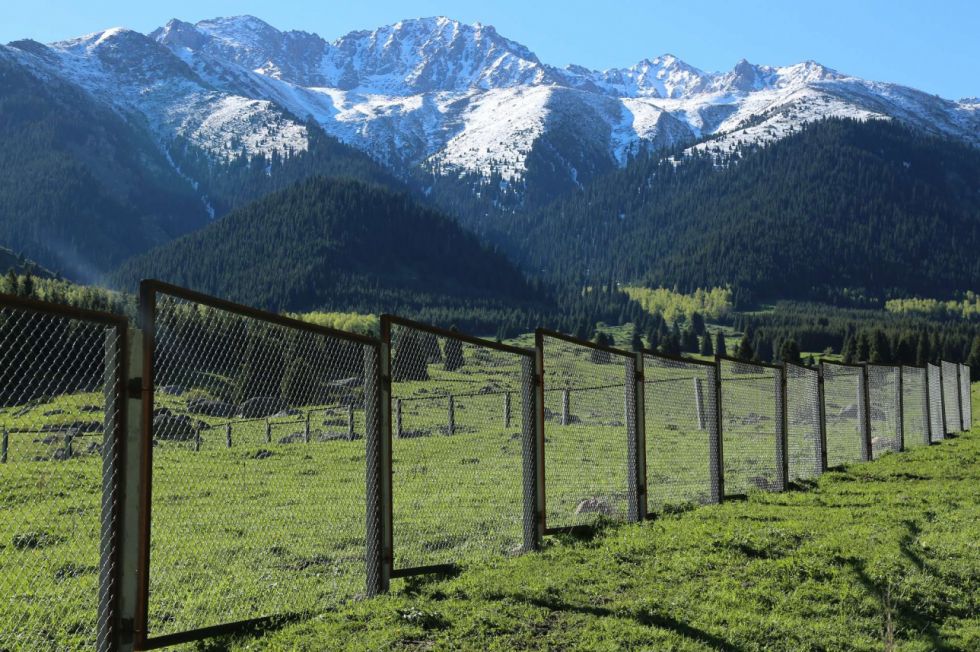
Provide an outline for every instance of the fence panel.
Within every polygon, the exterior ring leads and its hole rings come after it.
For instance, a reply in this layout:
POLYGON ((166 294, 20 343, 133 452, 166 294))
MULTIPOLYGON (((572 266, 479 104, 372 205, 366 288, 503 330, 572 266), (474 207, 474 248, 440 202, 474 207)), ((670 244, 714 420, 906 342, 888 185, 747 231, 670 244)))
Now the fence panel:
POLYGON ((721 389, 724 484, 726 495, 746 494, 751 488, 773 491, 781 490, 782 440, 782 411, 779 398, 782 392, 781 368, 720 358, 719 365, 721 389))
POLYGON ((526 409, 534 404, 533 367, 535 354, 530 350, 505 346, 389 316, 382 317, 382 335, 390 345, 392 424, 391 463, 393 576, 410 575, 461 562, 519 553, 529 547, 525 538, 525 499, 533 481, 524 470, 528 438, 533 436, 533 411, 526 409))
POLYGON ((719 502, 720 492, 717 463, 719 453, 717 407, 716 367, 711 363, 683 360, 652 354, 644 354, 645 425, 648 511, 652 513, 674 506, 719 502))
POLYGON ((0 597, 0 650, 110 649, 116 594, 118 464, 123 423, 126 319, 0 295, 0 597))
POLYGON ((630 481, 630 423, 635 423, 635 403, 629 400, 632 388, 628 382, 636 358, 632 354, 608 348, 604 349, 548 331, 539 330, 537 340, 542 352, 544 377, 543 384, 545 429, 545 453, 546 525, 551 530, 593 523, 602 518, 625 520, 630 517, 630 505, 636 503, 635 488, 630 481))
POLYGON ((824 378, 824 396, 825 404, 827 460, 828 467, 834 467, 863 460, 864 433, 863 426, 863 370, 860 366, 821 362, 824 378))
POLYGON ((958 378, 958 364, 942 361, 941 365, 942 377, 943 399, 946 433, 956 433, 962 430, 960 403, 961 391, 958 378))
POLYGON ((902 414, 903 403, 902 390, 902 379, 900 375, 900 367, 877 365, 868 365, 868 385, 872 455, 876 459, 887 451, 900 452, 902 448, 903 429, 902 414))
POLYGON ((960 402, 962 418, 962 431, 970 431, 972 428, 972 408, 971 385, 971 372, 970 367, 965 364, 959 364, 960 376, 960 402))
POLYGON ((904 444, 906 448, 930 444, 929 423, 929 407, 925 367, 919 367, 906 365, 901 367, 903 400, 903 424, 904 444))
POLYGON ((366 396, 368 375, 378 374, 379 342, 298 322, 155 282, 144 282, 140 292, 145 331, 144 344, 152 354, 152 399, 144 408, 152 411, 148 545, 145 622, 142 629, 156 646, 197 638, 258 619, 317 610, 365 592, 366 434, 377 430, 376 396, 366 396))
POLYGON ((818 369, 787 363, 785 367, 787 391, 787 433, 790 480, 813 479, 822 473, 822 457, 821 416, 818 369))
POLYGON ((930 438, 933 443, 944 439, 946 430, 944 408, 943 387, 939 365, 930 363, 926 365, 927 375, 927 382, 929 401, 930 431, 930 438))

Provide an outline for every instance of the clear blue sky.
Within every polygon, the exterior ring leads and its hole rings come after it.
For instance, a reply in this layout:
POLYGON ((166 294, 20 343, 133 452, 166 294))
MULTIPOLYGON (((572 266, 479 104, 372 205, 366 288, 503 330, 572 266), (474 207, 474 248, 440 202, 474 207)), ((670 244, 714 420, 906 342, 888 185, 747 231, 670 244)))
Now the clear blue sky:
POLYGON ((810 58, 843 72, 877 80, 902 83, 950 98, 980 96, 980 0, 933 0, 925 3, 908 0, 780 0, 675 0, 595 1, 487 0, 480 2, 421 0, 177 0, 144 2, 140 0, 0 0, 0 42, 29 37, 45 43, 119 25, 147 32, 175 17, 192 22, 216 16, 253 14, 279 28, 313 31, 330 40, 354 29, 367 29, 411 17, 444 15, 468 22, 492 23, 503 35, 526 45, 545 62, 560 65, 572 62, 595 68, 627 66, 643 58, 669 52, 707 71, 727 70, 743 57, 754 63, 787 64, 810 58))

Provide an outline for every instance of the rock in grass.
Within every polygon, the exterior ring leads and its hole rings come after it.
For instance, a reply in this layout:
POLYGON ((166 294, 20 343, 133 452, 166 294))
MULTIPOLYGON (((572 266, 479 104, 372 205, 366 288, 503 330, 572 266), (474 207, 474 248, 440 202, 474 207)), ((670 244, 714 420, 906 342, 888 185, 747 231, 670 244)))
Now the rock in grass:
POLYGON ((573 512, 577 515, 588 514, 592 513, 610 516, 615 516, 615 511, 611 504, 603 498, 593 497, 581 501, 577 506, 573 512))
POLYGON ((302 442, 305 440, 305 433, 297 432, 282 437, 278 439, 278 443, 283 444, 290 444, 302 442))
POLYGON ((270 458, 275 454, 273 452, 265 449, 261 449, 248 456, 252 459, 260 460, 270 458))

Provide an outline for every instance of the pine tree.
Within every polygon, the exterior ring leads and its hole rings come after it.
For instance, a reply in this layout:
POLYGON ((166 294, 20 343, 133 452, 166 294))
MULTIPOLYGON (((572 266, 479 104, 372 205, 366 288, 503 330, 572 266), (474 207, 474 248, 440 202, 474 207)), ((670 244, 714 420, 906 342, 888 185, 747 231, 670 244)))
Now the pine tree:
POLYGON ((711 337, 709 332, 705 331, 701 338, 699 354, 706 356, 714 356, 714 350, 711 337))
POLYGON ((869 360, 870 354, 870 339, 866 331, 861 331, 857 337, 856 352, 857 362, 865 362, 869 360))
POLYGON ((856 338, 852 335, 848 334, 845 337, 841 352, 843 362, 850 364, 855 362, 857 358, 857 351, 856 338))
POLYGON ((750 341, 748 334, 746 333, 741 340, 736 353, 736 357, 742 360, 751 361, 754 357, 755 354, 750 341))
POLYGON ((980 378, 980 334, 976 334, 974 338, 970 352, 966 363, 970 368, 971 382, 973 378, 980 378))
POLYGON ((693 312, 690 319, 692 327, 696 335, 700 336, 705 334, 706 325, 703 316, 698 312, 693 312))
POLYGON ((889 364, 892 360, 892 356, 889 342, 885 333, 880 329, 876 329, 871 336, 870 341, 868 361, 877 364, 889 364))
POLYGON ((722 331, 717 331, 715 341, 714 351, 716 355, 727 355, 727 347, 725 335, 722 331))
POLYGON ((699 347, 698 342, 698 338, 693 327, 692 328, 686 329, 683 334, 682 345, 683 350, 687 352, 696 353, 699 347))
POLYGON ((632 334, 631 343, 631 349, 634 351, 639 351, 643 350, 644 346, 640 331, 638 327, 634 326, 632 334))
POLYGON ((929 338, 926 332, 924 331, 920 333, 918 343, 916 350, 916 356, 915 361, 918 366, 923 366, 931 361, 931 350, 929 338))
POLYGON ((787 363, 797 364, 801 364, 801 355, 799 347, 795 340, 791 339, 787 339, 782 342, 779 353, 780 360, 787 363))

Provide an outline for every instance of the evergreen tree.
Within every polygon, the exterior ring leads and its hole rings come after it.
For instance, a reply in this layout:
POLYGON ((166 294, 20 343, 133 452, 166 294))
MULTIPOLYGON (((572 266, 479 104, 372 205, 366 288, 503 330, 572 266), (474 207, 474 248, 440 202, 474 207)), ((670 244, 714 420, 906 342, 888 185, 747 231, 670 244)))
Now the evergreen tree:
POLYGON ((869 360, 870 356, 870 339, 866 331, 860 331, 857 337, 856 354, 857 362, 865 362, 869 360))
POLYGON ((931 356, 932 356, 929 338, 927 333, 924 331, 920 333, 916 351, 916 357, 915 361, 918 366, 923 366, 931 361, 931 356))
POLYGON ((889 340, 884 332, 880 329, 876 329, 873 333, 870 339, 870 343, 868 361, 877 364, 887 364, 892 362, 892 357, 889 340))
POLYGON ((796 364, 801 364, 801 355, 799 347, 795 340, 791 339, 788 339, 783 341, 780 347, 779 356, 780 360, 784 362, 796 364))
POLYGON ((691 316, 691 325, 696 335, 700 336, 704 335, 706 327, 704 318, 700 313, 695 311, 691 316))
POLYGON ((644 346, 640 331, 638 327, 634 326, 632 333, 631 344, 631 349, 634 351, 639 351, 643 350, 644 346))
POLYGON ((709 332, 705 331, 701 338, 699 354, 706 356, 714 356, 714 350, 711 337, 709 332))
POLYGON ((727 355, 727 348, 725 334, 721 331, 717 331, 715 341, 714 351, 716 355, 727 355))
POLYGON ((682 347, 684 351, 694 353, 698 351, 699 346, 698 341, 698 337, 693 327, 687 329, 683 332, 682 347))
POLYGON ((974 338, 966 364, 970 367, 971 379, 980 378, 980 334, 977 334, 974 338))
POLYGON ((742 360, 749 361, 753 360, 755 353, 752 347, 748 334, 746 333, 741 340, 738 346, 735 357, 742 360))

